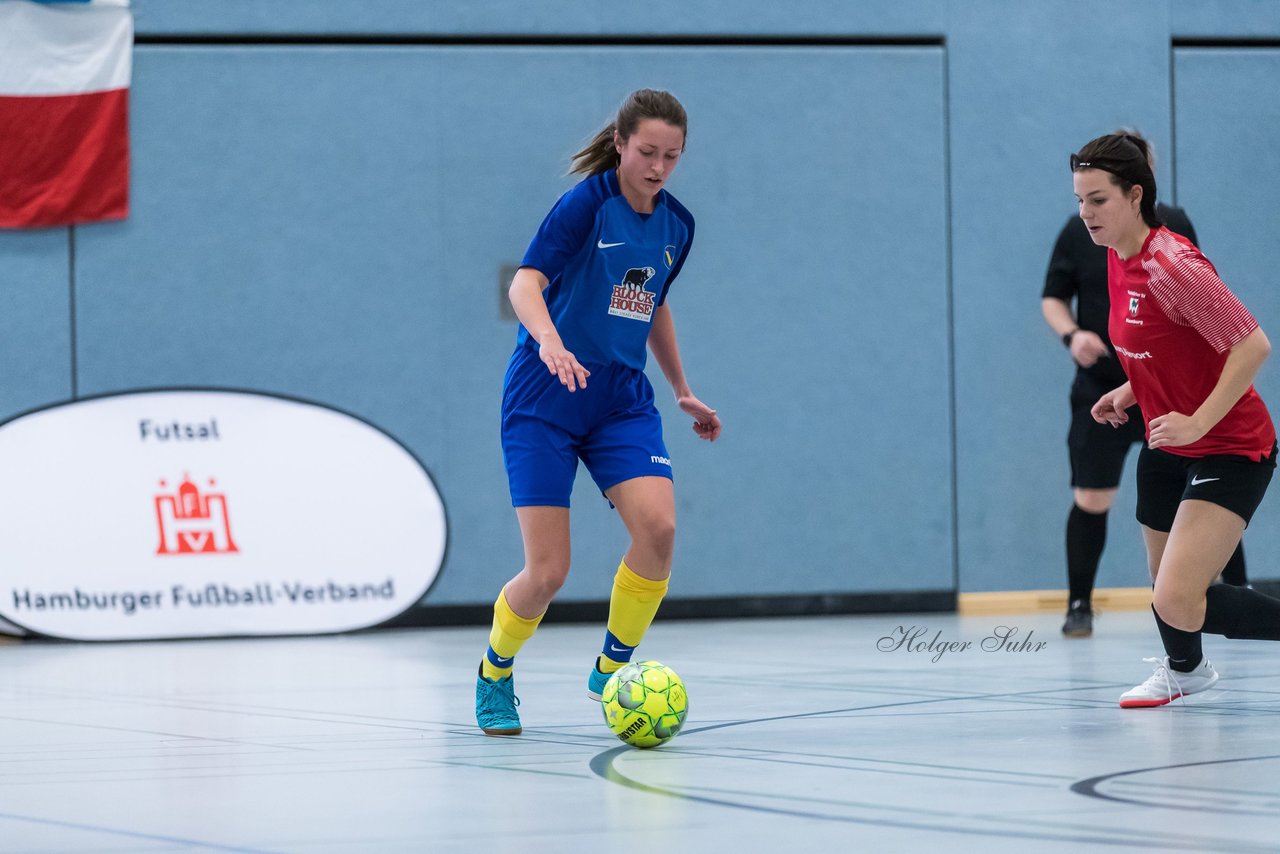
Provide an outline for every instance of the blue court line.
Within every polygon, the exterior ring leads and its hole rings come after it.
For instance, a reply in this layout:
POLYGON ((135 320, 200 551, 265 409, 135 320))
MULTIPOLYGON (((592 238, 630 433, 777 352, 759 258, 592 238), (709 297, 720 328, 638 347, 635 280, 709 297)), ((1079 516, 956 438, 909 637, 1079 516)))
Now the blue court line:
POLYGON ((242 854, 279 854, 265 849, 246 848, 155 834, 49 819, 0 812, 0 819, 32 823, 52 827, 110 834, 129 838, 183 845, 201 849, 242 854))
MULTIPOLYGON (((1070 788, 1075 793, 1099 799, 1150 807, 1171 808, 1169 805, 1154 800, 1120 796, 1099 791, 1099 787, 1110 781, 1129 776, 1182 768, 1190 768, 1246 762, 1280 760, 1280 755, 1261 755, 1226 759, 1206 760, 1136 769, 1097 776, 1076 782, 1070 788)), ((1238 809, 1181 803, 1172 808, 1190 811, 1275 816, 1275 810, 1238 809)), ((1254 793, 1270 797, 1273 793, 1254 793)), ((1131 783, 1136 781, 1124 781, 1131 783)))
MULTIPOLYGON (((994 838, 1058 841, 1168 850, 1205 850, 1206 843, 1214 845, 1228 841, 1193 837, 1153 839, 1140 836, 1138 831, 1122 830, 1116 831, 1079 829, 1059 831, 1050 827, 1021 829, 989 828, 947 824, 949 815, 928 810, 906 810, 922 816, 917 820, 836 815, 820 811, 821 800, 801 797, 796 800, 813 804, 812 808, 759 805, 732 800, 736 792, 724 791, 720 797, 641 782, 625 775, 614 766, 615 760, 635 749, 625 745, 601 752, 590 759, 589 768, 598 778, 638 791, 677 799, 764 814, 933 832, 953 833, 994 838), (1116 833, 1114 837, 1101 835, 1109 832, 1116 833)), ((1090 690, 1096 685, 1076 688, 940 697, 813 712, 803 712, 757 719, 724 722, 683 731, 682 736, 725 728, 776 721, 828 716, 833 714, 950 702, 960 700, 1012 698, 1076 690, 1090 690)), ((1104 794, 1095 789, 1107 779, 1159 769, 1152 768, 1109 774, 1077 782, 1069 787, 1069 791, 1107 800, 1126 801, 1145 806, 1153 804, 1104 794)), ((1232 839, 1230 851, 1274 851, 1274 848, 1257 848, 1232 839)), ((1278 758, 1266 756, 1185 764, 1196 765, 1278 758)), ((973 816, 980 819, 999 822, 1012 820, 1004 817, 973 816)), ((779 798, 769 793, 746 793, 758 798, 779 798)), ((859 805, 865 809, 893 809, 873 804, 859 805)), ((711 787, 701 787, 702 791, 710 793, 719 791, 711 787)))
MULTIPOLYGON (((1152 839, 1136 830, 1109 831, 1080 828, 1058 831, 1052 828, 1030 829, 971 826, 948 823, 954 816, 927 810, 911 810, 904 808, 889 808, 874 804, 853 804, 865 810, 905 811, 916 814, 920 818, 860 817, 821 812, 822 800, 800 797, 794 799, 813 805, 809 808, 759 805, 733 800, 731 796, 745 794, 758 798, 779 798, 768 793, 739 793, 725 790, 720 797, 644 783, 626 776, 614 767, 614 759, 635 749, 625 745, 594 756, 589 763, 592 772, 602 779, 638 791, 693 802, 763 814, 947 834, 959 834, 1000 839, 1072 842, 1132 848, 1199 851, 1219 849, 1228 841, 1188 837, 1152 839), (1111 831, 1115 836, 1102 835, 1111 831)), ((1274 852, 1274 847, 1260 848, 1232 841, 1230 851, 1274 852)), ((972 816, 982 821, 1011 822, 1017 818, 983 816, 972 816)), ((712 792, 724 791, 705 786, 701 791, 712 792)))

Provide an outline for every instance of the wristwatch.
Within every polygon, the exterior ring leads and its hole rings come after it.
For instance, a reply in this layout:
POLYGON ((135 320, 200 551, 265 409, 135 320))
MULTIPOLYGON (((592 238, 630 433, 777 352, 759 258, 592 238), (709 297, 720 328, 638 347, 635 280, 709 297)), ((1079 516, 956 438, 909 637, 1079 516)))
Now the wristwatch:
POLYGON ((1073 336, 1081 329, 1078 327, 1066 333, 1061 336, 1062 341, 1065 346, 1070 347, 1073 336))

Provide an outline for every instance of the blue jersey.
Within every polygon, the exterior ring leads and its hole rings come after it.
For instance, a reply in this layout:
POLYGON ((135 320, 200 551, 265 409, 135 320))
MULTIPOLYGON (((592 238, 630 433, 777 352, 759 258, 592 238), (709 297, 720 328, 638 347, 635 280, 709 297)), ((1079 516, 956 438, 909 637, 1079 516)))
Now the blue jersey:
MULTIPOLYGON (((637 214, 622 194, 614 170, 588 177, 562 196, 543 222, 529 246, 521 265, 539 270, 550 281, 544 295, 552 321, 567 349, 582 363, 619 364, 643 370, 646 360, 646 345, 654 311, 660 306, 683 264, 692 242, 695 221, 689 211, 665 190, 659 191, 652 214, 637 214)), ((518 333, 517 345, 534 348, 538 345, 522 324, 518 333)))

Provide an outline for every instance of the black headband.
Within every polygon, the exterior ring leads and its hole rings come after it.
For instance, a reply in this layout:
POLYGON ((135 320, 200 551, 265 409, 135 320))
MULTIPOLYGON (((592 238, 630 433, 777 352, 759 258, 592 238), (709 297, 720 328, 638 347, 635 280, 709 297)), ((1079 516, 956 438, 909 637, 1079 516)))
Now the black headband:
POLYGON ((1070 155, 1070 166, 1073 173, 1081 168, 1093 168, 1108 172, 1133 183, 1140 183, 1133 180, 1121 172, 1121 167, 1105 161, 1087 161, 1081 160, 1078 154, 1074 153, 1070 155))

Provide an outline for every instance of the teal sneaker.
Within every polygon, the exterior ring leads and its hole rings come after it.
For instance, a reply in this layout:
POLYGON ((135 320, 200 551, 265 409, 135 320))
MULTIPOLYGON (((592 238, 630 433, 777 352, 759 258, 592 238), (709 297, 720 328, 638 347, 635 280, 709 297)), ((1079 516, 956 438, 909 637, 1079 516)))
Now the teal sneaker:
POLYGON ((612 674, 605 674, 598 669, 598 661, 592 668, 588 681, 588 697, 597 701, 601 701, 604 688, 612 674))
POLYGON ((476 717, 478 725, 486 735, 497 736, 510 736, 519 735, 522 731, 521 722, 515 707, 519 705, 519 699, 515 696, 513 675, 495 681, 485 677, 480 673, 476 685, 476 717))

